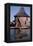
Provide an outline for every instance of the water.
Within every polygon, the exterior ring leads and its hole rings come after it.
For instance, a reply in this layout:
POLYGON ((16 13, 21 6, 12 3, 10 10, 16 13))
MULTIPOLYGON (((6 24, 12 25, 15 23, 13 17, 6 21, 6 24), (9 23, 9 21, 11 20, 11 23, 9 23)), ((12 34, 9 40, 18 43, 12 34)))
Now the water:
POLYGON ((16 39, 16 30, 14 29, 10 29, 10 39, 11 41, 15 41, 16 39))
MULTIPOLYGON (((25 32, 23 34, 21 30, 22 35, 25 34, 27 34, 27 36, 25 37, 20 36, 22 37, 21 40, 30 40, 31 36, 30 31, 30 29, 25 30, 27 29, 23 30, 27 32, 25 32)), ((10 29, 10 39, 11 41, 15 41, 16 39, 16 29, 10 29)), ((19 33, 19 35, 20 35, 20 34, 19 33)), ((17 34, 17 36, 18 36, 18 35, 17 34)))

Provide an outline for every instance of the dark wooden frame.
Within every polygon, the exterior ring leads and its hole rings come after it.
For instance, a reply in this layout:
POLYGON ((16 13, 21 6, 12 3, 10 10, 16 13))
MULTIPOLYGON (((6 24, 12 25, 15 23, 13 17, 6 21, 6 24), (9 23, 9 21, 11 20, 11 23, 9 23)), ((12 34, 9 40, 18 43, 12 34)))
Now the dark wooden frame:
POLYGON ((4 16, 5 22, 5 34, 4 32, 5 36, 3 37, 5 37, 4 41, 8 43, 15 42, 28 42, 32 41, 32 4, 23 4, 11 3, 6 3, 5 6, 5 18, 4 16), (11 38, 9 38, 10 36, 10 32, 9 34, 10 30, 9 26, 10 22, 10 6, 22 6, 31 7, 30 10, 31 20, 30 24, 31 22, 31 40, 29 41, 30 40, 26 41, 12 41, 8 40, 11 38), (7 32, 8 32, 8 33, 7 34, 7 32), (7 35, 8 35, 8 36, 7 37, 7 35))

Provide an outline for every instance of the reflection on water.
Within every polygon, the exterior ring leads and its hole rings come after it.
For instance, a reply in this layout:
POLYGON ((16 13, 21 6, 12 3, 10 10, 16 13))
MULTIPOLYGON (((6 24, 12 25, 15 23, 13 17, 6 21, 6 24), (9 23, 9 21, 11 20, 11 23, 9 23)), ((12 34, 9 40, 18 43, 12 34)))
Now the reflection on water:
POLYGON ((24 29, 24 31, 22 30, 23 31, 19 31, 21 32, 17 34, 16 31, 19 29, 10 29, 10 39, 11 41, 20 40, 30 40, 31 34, 30 33, 30 29, 24 29))
POLYGON ((11 41, 15 41, 16 37, 16 30, 14 29, 10 29, 10 39, 11 41))

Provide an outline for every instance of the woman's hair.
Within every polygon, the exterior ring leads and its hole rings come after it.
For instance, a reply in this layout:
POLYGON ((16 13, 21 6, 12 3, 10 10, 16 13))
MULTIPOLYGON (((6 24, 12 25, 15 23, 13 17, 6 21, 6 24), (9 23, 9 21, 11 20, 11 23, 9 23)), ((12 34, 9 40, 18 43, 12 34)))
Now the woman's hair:
POLYGON ((19 19, 18 17, 18 21, 21 28, 21 24, 19 19))

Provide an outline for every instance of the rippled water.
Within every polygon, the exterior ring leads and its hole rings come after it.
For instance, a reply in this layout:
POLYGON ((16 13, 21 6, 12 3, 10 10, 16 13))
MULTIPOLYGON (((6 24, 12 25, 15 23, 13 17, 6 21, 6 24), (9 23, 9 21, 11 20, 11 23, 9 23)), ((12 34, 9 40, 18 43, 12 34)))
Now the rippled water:
MULTIPOLYGON (((16 39, 16 29, 10 29, 10 39, 11 41, 15 41, 16 39)), ((30 33, 30 29, 27 29, 29 30, 25 32, 22 34, 27 34, 27 36, 22 38, 22 40, 30 40, 31 34, 30 33)))

